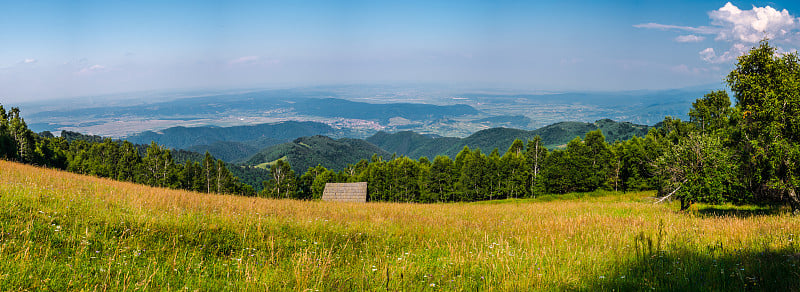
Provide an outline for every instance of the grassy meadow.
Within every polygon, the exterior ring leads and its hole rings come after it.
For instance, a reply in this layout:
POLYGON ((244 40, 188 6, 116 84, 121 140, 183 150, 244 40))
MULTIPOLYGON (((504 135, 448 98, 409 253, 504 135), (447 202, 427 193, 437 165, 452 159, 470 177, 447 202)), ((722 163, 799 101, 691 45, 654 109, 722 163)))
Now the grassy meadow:
POLYGON ((255 290, 349 291, 358 290, 500 290, 734 290, 792 291, 800 288, 800 218, 781 210, 729 206, 715 207, 699 205, 680 213, 676 204, 652 204, 653 193, 597 193, 463 204, 339 203, 279 200, 204 194, 147 187, 0 161, 0 290, 255 290))

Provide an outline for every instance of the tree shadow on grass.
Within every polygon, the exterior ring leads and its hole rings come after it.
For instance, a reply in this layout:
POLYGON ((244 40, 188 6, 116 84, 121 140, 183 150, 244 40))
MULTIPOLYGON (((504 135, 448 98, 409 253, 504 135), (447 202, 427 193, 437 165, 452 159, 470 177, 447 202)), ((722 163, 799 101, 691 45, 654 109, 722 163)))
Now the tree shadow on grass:
POLYGON ((786 212, 784 209, 779 206, 755 207, 750 206, 746 207, 726 206, 705 206, 696 211, 699 216, 704 217, 729 217, 746 218, 755 216, 776 215, 782 214, 786 212))
POLYGON ((636 291, 642 290, 677 291, 800 291, 800 251, 797 247, 781 250, 772 250, 760 252, 737 250, 725 250, 722 245, 715 245, 695 250, 682 249, 673 251, 659 251, 651 253, 644 252, 639 254, 636 259, 618 266, 607 274, 590 281, 587 289, 593 291, 607 290, 636 291))

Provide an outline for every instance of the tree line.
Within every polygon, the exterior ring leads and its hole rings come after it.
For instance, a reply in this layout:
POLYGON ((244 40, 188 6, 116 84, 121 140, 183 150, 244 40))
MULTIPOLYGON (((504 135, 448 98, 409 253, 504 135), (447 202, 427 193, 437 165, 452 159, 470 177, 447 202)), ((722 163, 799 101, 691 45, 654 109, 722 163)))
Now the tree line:
POLYGON ((542 139, 538 136, 526 143, 516 139, 502 157, 497 149, 486 155, 479 149, 471 149, 465 146, 454 159, 441 155, 430 161, 426 156, 416 160, 404 156, 387 159, 375 155, 369 160, 362 160, 337 172, 320 166, 309 168, 303 175, 297 176, 288 163, 278 160, 271 168, 271 179, 267 181, 261 195, 279 198, 316 199, 321 197, 325 182, 368 182, 368 200, 375 201, 414 202, 426 203, 435 202, 460 202, 515 198, 528 198, 548 194, 592 191, 600 189, 621 191, 654 189, 661 185, 652 161, 662 153, 658 143, 665 136, 659 131, 653 131, 645 137, 616 142, 612 144, 607 143, 601 131, 597 130, 586 134, 586 138, 575 137, 563 150, 550 151, 543 146, 542 139))

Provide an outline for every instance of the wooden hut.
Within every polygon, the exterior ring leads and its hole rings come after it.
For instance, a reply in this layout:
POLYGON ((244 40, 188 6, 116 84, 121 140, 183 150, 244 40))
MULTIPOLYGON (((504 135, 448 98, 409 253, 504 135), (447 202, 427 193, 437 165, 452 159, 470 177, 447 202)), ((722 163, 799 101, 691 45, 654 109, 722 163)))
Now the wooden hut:
POLYGON ((365 203, 367 196, 367 182, 359 182, 355 183, 326 183, 323 193, 322 200, 324 201, 347 202, 358 202, 365 203))

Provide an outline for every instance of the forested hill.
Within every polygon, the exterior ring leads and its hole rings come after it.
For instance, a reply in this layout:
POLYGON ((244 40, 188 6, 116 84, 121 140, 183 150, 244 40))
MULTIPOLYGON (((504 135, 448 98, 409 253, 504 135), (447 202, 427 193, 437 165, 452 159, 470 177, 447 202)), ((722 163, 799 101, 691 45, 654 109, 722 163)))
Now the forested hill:
MULTIPOLYGON (((225 166, 235 177, 239 178, 239 181, 252 187, 256 191, 260 191, 263 187, 262 182, 267 178, 269 174, 268 170, 249 166, 236 165, 225 159, 220 157, 212 156, 213 158, 223 160, 225 166)), ((170 152, 174 162, 178 164, 183 164, 188 161, 193 162, 197 162, 204 161, 205 157, 205 151, 200 152, 180 149, 172 149, 170 152)), ((110 139, 94 135, 88 135, 80 133, 68 131, 62 131, 60 136, 69 142, 81 141, 98 144, 105 142, 110 139)), ((150 145, 138 144, 131 144, 142 158, 147 155, 147 150, 150 145)), ((123 141, 114 141, 118 144, 123 144, 123 141)), ((51 138, 53 135, 47 132, 51 138)), ((42 136, 42 132, 38 135, 42 136)))
POLYGON ((642 137, 646 134, 650 127, 646 125, 640 125, 627 122, 618 122, 608 119, 602 119, 593 123, 573 122, 561 122, 530 131, 517 129, 503 128, 495 128, 479 131, 465 138, 442 137, 436 138, 423 135, 408 131, 390 134, 381 131, 365 140, 389 152, 416 158, 424 156, 432 158, 438 155, 446 155, 452 158, 465 146, 472 148, 479 148, 488 153, 496 148, 503 154, 516 138, 523 141, 530 140, 537 135, 541 136, 545 146, 550 149, 562 147, 577 136, 583 137, 587 132, 600 129, 608 142, 620 140, 627 140, 635 136, 642 137))
POLYGON ((390 158, 391 154, 366 141, 358 139, 343 138, 335 140, 325 136, 300 137, 291 142, 268 147, 247 160, 244 164, 268 167, 278 159, 282 159, 290 164, 296 172, 303 173, 310 167, 321 165, 329 169, 339 170, 343 169, 349 164, 354 164, 363 159, 370 159, 375 154, 386 159, 390 158))
POLYGON ((173 127, 158 132, 148 131, 136 134, 126 138, 131 143, 148 144, 153 141, 160 145, 172 148, 186 149, 197 145, 211 145, 216 142, 223 141, 243 142, 248 141, 252 143, 254 147, 262 148, 273 145, 290 141, 299 137, 318 135, 330 135, 335 130, 327 124, 315 122, 284 121, 284 122, 244 126, 224 127, 173 127))

